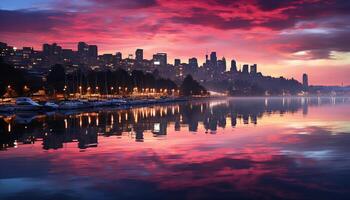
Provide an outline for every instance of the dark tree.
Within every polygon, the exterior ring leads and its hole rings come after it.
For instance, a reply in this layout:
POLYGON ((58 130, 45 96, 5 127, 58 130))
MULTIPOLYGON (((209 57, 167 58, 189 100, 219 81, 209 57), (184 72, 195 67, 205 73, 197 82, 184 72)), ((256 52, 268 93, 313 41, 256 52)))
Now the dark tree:
POLYGON ((187 75, 183 81, 180 87, 180 93, 185 96, 198 95, 206 94, 207 92, 205 88, 198 83, 198 82, 193 79, 191 75, 187 75))
POLYGON ((65 69, 62 65, 58 64, 55 64, 51 69, 47 77, 47 83, 49 87, 50 92, 54 91, 55 92, 63 92, 64 87, 65 83, 65 69))
POLYGON ((2 61, 0 61, 0 96, 3 96, 7 90, 9 85, 12 91, 13 89, 17 95, 22 95, 24 86, 25 86, 25 78, 24 74, 21 70, 17 69, 15 69, 12 65, 5 63, 2 61))

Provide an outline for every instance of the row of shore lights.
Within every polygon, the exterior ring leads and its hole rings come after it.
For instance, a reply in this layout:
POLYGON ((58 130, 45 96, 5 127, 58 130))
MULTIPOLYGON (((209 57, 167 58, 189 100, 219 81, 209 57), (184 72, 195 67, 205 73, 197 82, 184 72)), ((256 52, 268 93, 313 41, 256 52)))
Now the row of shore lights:
MULTIPOLYGON (((154 88, 142 88, 141 91, 142 93, 147 92, 155 93, 156 91, 156 89, 154 88)), ((160 93, 166 93, 169 91, 166 89, 159 89, 160 93)), ((177 92, 178 93, 181 91, 173 89, 170 91, 173 93, 177 92)), ((134 87, 133 90, 133 92, 138 92, 139 89, 136 87, 134 87)), ((25 85, 24 88, 24 90, 29 90, 29 87, 25 85)), ((81 92, 83 88, 82 86, 79 86, 79 91, 81 92)), ((66 91, 68 87, 65 85, 63 90, 66 91)), ((91 91, 91 87, 87 87, 87 91, 91 91)), ((118 87, 119 91, 124 91, 121 89, 123 89, 122 87, 118 87)), ((126 86, 124 89, 125 93, 126 91, 127 93, 128 89, 126 86)), ((114 87, 110 87, 110 90, 113 91, 114 89, 114 87)), ((8 85, 7 88, 10 89, 11 89, 11 85, 8 85)), ((96 90, 99 90, 99 86, 95 87, 96 90)))
MULTIPOLYGON (((29 88, 26 84, 24 87, 24 90, 29 90, 29 88)), ((11 89, 11 85, 8 85, 7 88, 10 89, 11 89)))
MULTIPOLYGON (((156 89, 154 88, 142 88, 141 91, 142 93, 146 92, 146 93, 150 92, 151 93, 155 93, 156 91, 156 89)), ((119 92, 120 91, 124 91, 127 92, 128 90, 128 88, 127 87, 123 88, 122 87, 118 87, 119 92)), ((159 89, 160 93, 167 93, 168 91, 168 89, 159 89)), ((133 92, 138 92, 139 88, 135 87, 133 88, 133 92)), ((173 89, 170 91, 173 93, 177 92, 178 93, 181 91, 173 89)), ((83 87, 81 86, 79 86, 79 91, 82 92, 83 87)), ((66 91, 68 87, 65 85, 63 90, 66 91)), ((87 91, 91 91, 91 87, 87 87, 87 91)), ((110 90, 113 91, 114 89, 113 85, 111 88, 110 86, 110 90)), ((97 86, 94 88, 97 90, 99 90, 99 87, 97 86)))

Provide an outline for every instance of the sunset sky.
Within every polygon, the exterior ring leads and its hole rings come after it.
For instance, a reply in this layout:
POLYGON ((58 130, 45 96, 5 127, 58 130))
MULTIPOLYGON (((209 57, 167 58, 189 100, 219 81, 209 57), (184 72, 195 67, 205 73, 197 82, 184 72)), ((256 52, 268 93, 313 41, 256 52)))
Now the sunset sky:
POLYGON ((134 54, 135 48, 144 48, 145 59, 150 59, 152 54, 158 52, 167 52, 169 63, 173 63, 173 58, 181 58, 183 62, 188 62, 189 57, 198 57, 200 64, 204 61, 206 52, 216 51, 219 58, 224 56, 228 62, 234 58, 240 64, 247 63, 252 64, 257 62, 259 71, 266 75, 293 77, 299 80, 304 72, 309 74, 309 80, 311 84, 337 85, 350 85, 350 0, 208 0, 204 1, 194 0, 181 1, 177 0, 0 0, 0 41, 17 47, 32 46, 40 51, 43 43, 51 43, 56 42, 64 48, 77 48, 77 42, 84 41, 90 44, 97 44, 99 48, 99 54, 119 51, 123 52, 123 56, 134 54))

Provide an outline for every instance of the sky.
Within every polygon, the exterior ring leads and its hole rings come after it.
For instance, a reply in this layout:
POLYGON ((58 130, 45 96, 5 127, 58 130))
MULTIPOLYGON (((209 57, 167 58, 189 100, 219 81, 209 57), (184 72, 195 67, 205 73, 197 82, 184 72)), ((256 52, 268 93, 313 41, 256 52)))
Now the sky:
POLYGON ((345 0, 186 0, 46 0, 0 0, 0 40, 16 47, 31 46, 41 51, 43 43, 57 43, 63 47, 76 49, 79 41, 98 45, 100 54, 121 51, 123 55, 134 54, 136 48, 144 48, 145 59, 150 59, 153 53, 164 52, 168 53, 169 63, 173 63, 173 58, 181 58, 183 62, 187 62, 190 57, 197 57, 201 65, 207 52, 216 51, 219 58, 225 57, 229 66, 230 60, 235 59, 239 66, 245 64, 258 64, 258 70, 265 75, 280 76, 301 80, 302 74, 307 72, 310 84, 319 85, 350 85, 350 1, 345 0))

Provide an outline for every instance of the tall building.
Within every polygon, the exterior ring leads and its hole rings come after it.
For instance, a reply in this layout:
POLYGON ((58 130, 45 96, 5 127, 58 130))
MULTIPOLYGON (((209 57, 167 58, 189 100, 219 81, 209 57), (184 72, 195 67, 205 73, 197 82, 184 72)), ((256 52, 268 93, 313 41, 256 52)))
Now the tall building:
POLYGON ((193 74, 197 71, 198 67, 198 63, 197 58, 194 57, 189 59, 188 68, 187 73, 192 74, 193 74))
POLYGON ((84 42, 79 42, 78 45, 78 54, 81 56, 87 56, 89 51, 89 47, 88 44, 87 44, 84 42))
POLYGON ((308 76, 305 72, 302 77, 303 81, 303 83, 302 83, 304 88, 307 89, 309 85, 308 84, 308 76))
POLYGON ((197 58, 193 57, 194 58, 190 58, 189 61, 189 66, 194 69, 198 68, 198 63, 197 58))
POLYGON ((156 53, 158 54, 154 54, 153 57, 153 65, 156 66, 161 66, 165 67, 167 64, 167 54, 165 53, 156 53))
POLYGON ((43 49, 44 61, 47 65, 51 65, 56 64, 61 62, 62 52, 62 47, 58 45, 56 44, 58 43, 54 43, 52 44, 43 44, 43 49))
POLYGON ((78 45, 78 52, 79 62, 85 64, 93 64, 97 61, 98 53, 98 49, 97 45, 88 45, 87 43, 83 42, 79 42, 78 45))
POLYGON ((233 73, 237 72, 237 65, 235 60, 233 59, 232 58, 231 63, 230 72, 233 73))
POLYGON ((51 45, 47 44, 43 44, 43 55, 46 56, 50 56, 51 54, 51 45))
POLYGON ((88 54, 90 58, 97 58, 98 54, 98 49, 97 45, 89 45, 88 48, 88 54))
POLYGON ((250 73, 249 72, 249 65, 248 64, 244 64, 243 67, 242 72, 246 74, 250 73))
POLYGON ((181 60, 179 59, 174 59, 174 66, 177 66, 175 67, 180 66, 181 62, 181 60))
POLYGON ((74 53, 72 49, 62 49, 62 57, 63 61, 65 64, 69 64, 72 63, 75 57, 74 53))
POLYGON ((217 66, 217 59, 216 52, 211 52, 210 57, 211 68, 212 67, 214 70, 217 66))
POLYGON ((48 44, 43 44, 43 54, 46 56, 60 56, 62 52, 62 47, 58 45, 56 44, 58 43, 53 43, 52 45, 48 44))
POLYGON ((116 63, 120 63, 122 60, 122 53, 120 52, 116 52, 115 61, 116 63))
POLYGON ((143 60, 143 49, 137 49, 135 53, 136 57, 135 58, 136 63, 141 63, 143 60))
POLYGON ((107 65, 111 65, 113 62, 114 56, 111 54, 102 54, 104 55, 100 56, 100 59, 105 66, 107 65))
POLYGON ((254 64, 250 66, 250 74, 256 74, 257 72, 257 64, 254 64))
POLYGON ((226 59, 223 57, 222 59, 217 61, 217 71, 219 74, 223 74, 226 70, 226 59))

